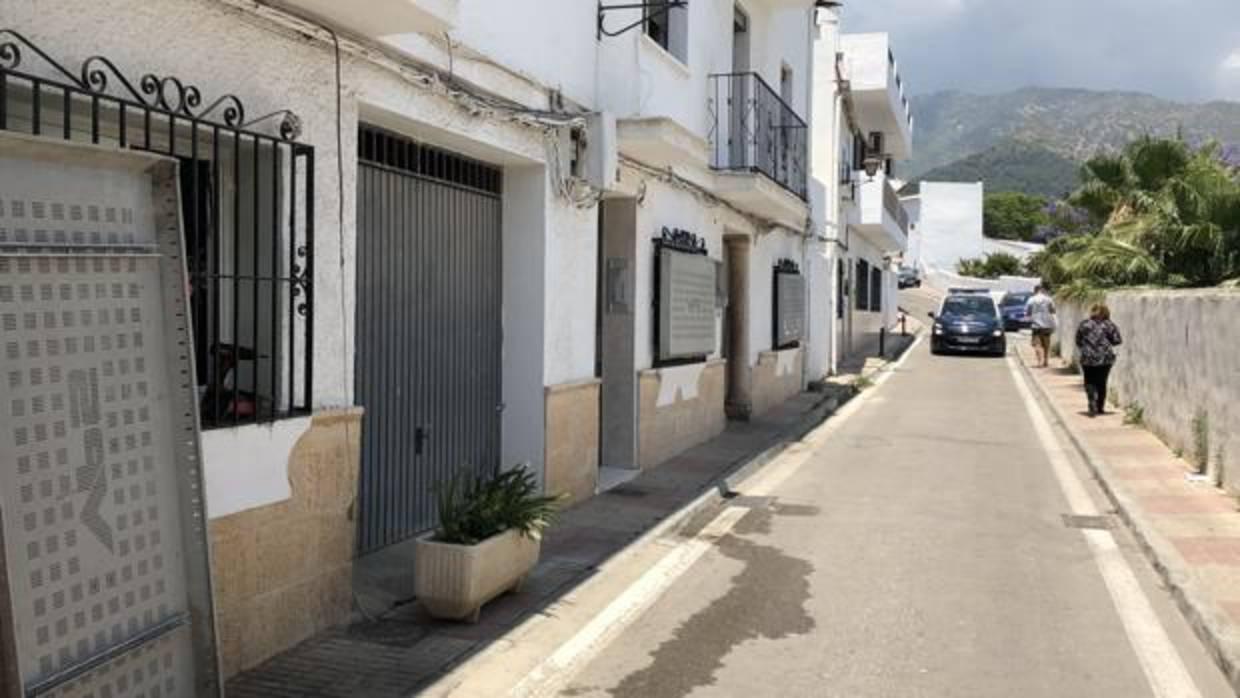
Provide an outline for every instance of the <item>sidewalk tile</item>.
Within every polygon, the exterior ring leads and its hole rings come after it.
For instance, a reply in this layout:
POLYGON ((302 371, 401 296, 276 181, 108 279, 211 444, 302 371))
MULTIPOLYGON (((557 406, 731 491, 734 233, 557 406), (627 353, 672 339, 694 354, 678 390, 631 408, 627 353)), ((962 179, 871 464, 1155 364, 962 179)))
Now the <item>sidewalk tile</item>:
POLYGON ((1147 512, 1155 514, 1177 514, 1234 513, 1236 509, 1235 504, 1223 497, 1206 493, 1185 495, 1142 495, 1138 497, 1147 512))
POLYGON ((1217 565, 1240 566, 1240 537, 1196 537, 1192 538, 1173 538, 1172 542, 1187 562, 1194 565, 1217 565))
POLYGON ((1128 481, 1139 481, 1143 480, 1162 481, 1169 483, 1176 483, 1184 480, 1184 469, 1168 466, 1146 466, 1139 467, 1115 468, 1117 478, 1128 481))
POLYGON ((1221 603, 1225 612, 1229 615, 1233 622, 1240 624, 1240 601, 1230 601, 1221 603))

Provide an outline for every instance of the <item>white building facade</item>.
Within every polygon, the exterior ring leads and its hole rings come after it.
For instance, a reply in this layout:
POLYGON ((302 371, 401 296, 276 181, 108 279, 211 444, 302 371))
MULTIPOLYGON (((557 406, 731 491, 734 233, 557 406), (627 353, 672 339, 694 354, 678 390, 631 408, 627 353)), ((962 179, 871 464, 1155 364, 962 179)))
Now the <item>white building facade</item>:
MULTIPOLYGON (((893 261, 906 249, 907 222, 889 183, 891 162, 910 153, 912 122, 886 38, 841 36, 836 12, 808 0, 698 0, 643 10, 572 0, 371 0, 364 11, 326 0, 105 0, 85 5, 0 0, 0 130, 85 148, 153 153, 177 164, 201 437, 201 467, 212 557, 216 635, 223 676, 233 675, 349 616, 356 557, 393 550, 435 526, 435 492, 464 467, 479 472, 525 465, 547 491, 577 500, 721 433, 728 419, 754 419, 834 371, 847 352, 862 352, 895 311, 893 261)), ((91 659, 88 647, 50 667, 49 676, 91 659)))
POLYGON ((435 489, 465 465, 482 470, 525 465, 549 492, 588 498, 606 474, 651 468, 722 431, 727 418, 756 418, 830 370, 805 361, 831 296, 810 282, 810 253, 823 249, 811 204, 810 150, 817 22, 812 0, 695 1, 648 13, 571 0, 375 0, 362 12, 321 0, 262 3, 239 0, 111 0, 73 7, 0 0, 3 129, 91 148, 146 150, 178 162, 201 425, 202 465, 215 585, 216 632, 224 676, 248 668, 349 614, 355 556, 389 549, 434 526, 435 489))
POLYGON ((913 232, 908 264, 923 270, 936 270, 954 274, 961 259, 974 259, 984 256, 983 221, 984 185, 979 183, 923 182, 919 183, 919 193, 904 198, 905 207, 911 214, 913 232))
POLYGON ((834 371, 845 357, 871 354, 880 344, 882 333, 893 326, 898 315, 896 271, 909 246, 909 215, 896 191, 896 162, 912 156, 913 120, 901 75, 887 34, 842 34, 835 14, 823 13, 819 18, 821 38, 816 47, 816 102, 832 108, 835 119, 815 122, 814 171, 824 191, 824 250, 829 262, 834 310, 822 356, 827 373, 834 371))

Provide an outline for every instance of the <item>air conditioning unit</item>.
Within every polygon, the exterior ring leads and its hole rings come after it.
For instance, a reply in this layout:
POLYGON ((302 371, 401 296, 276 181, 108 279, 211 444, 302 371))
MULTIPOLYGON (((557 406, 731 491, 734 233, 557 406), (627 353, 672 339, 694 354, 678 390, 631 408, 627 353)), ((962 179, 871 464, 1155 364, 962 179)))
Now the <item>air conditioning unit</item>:
POLYGON ((618 183, 619 160, 615 114, 607 112, 599 112, 587 115, 584 136, 580 142, 581 151, 578 155, 579 170, 578 175, 593 187, 602 191, 613 191, 618 183))

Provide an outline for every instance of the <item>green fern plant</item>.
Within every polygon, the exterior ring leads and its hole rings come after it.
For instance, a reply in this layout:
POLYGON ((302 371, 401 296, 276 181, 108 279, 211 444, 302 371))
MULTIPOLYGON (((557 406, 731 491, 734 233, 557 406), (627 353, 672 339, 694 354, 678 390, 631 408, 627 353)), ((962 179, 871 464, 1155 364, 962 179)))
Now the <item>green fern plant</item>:
POLYGON ((523 466, 489 476, 476 474, 467 468, 463 468, 453 477, 440 486, 437 493, 440 525, 436 540, 440 542, 463 545, 473 545, 510 529, 535 540, 540 540, 544 532, 551 524, 556 513, 559 497, 540 495, 537 482, 528 469, 523 466))

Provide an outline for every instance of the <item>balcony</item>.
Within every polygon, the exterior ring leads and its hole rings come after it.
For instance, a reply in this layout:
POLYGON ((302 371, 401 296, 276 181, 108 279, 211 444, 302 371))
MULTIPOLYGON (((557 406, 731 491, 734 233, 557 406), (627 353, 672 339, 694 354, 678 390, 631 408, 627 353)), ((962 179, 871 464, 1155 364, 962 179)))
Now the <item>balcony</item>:
POLYGON ((315 17, 332 25, 369 38, 415 33, 439 34, 453 28, 457 19, 459 0, 367 0, 364 10, 357 7, 358 3, 342 2, 338 0, 280 0, 279 4, 295 12, 315 17))
POLYGON ((908 240, 909 216, 891 182, 883 173, 876 174, 871 180, 863 171, 855 174, 857 218, 855 222, 857 230, 882 250, 889 253, 899 253, 907 250, 908 240))
POLYGON ((737 205, 782 222, 792 218, 798 228, 804 223, 807 194, 808 129, 806 122, 755 73, 712 74, 708 98, 710 121, 709 145, 712 169, 717 172, 717 184, 720 195, 737 205))
POLYGON ((887 33, 845 35, 841 37, 843 60, 841 71, 849 83, 849 90, 860 130, 867 133, 880 132, 885 134, 885 149, 895 159, 905 159, 912 155, 913 118, 904 85, 887 33))

